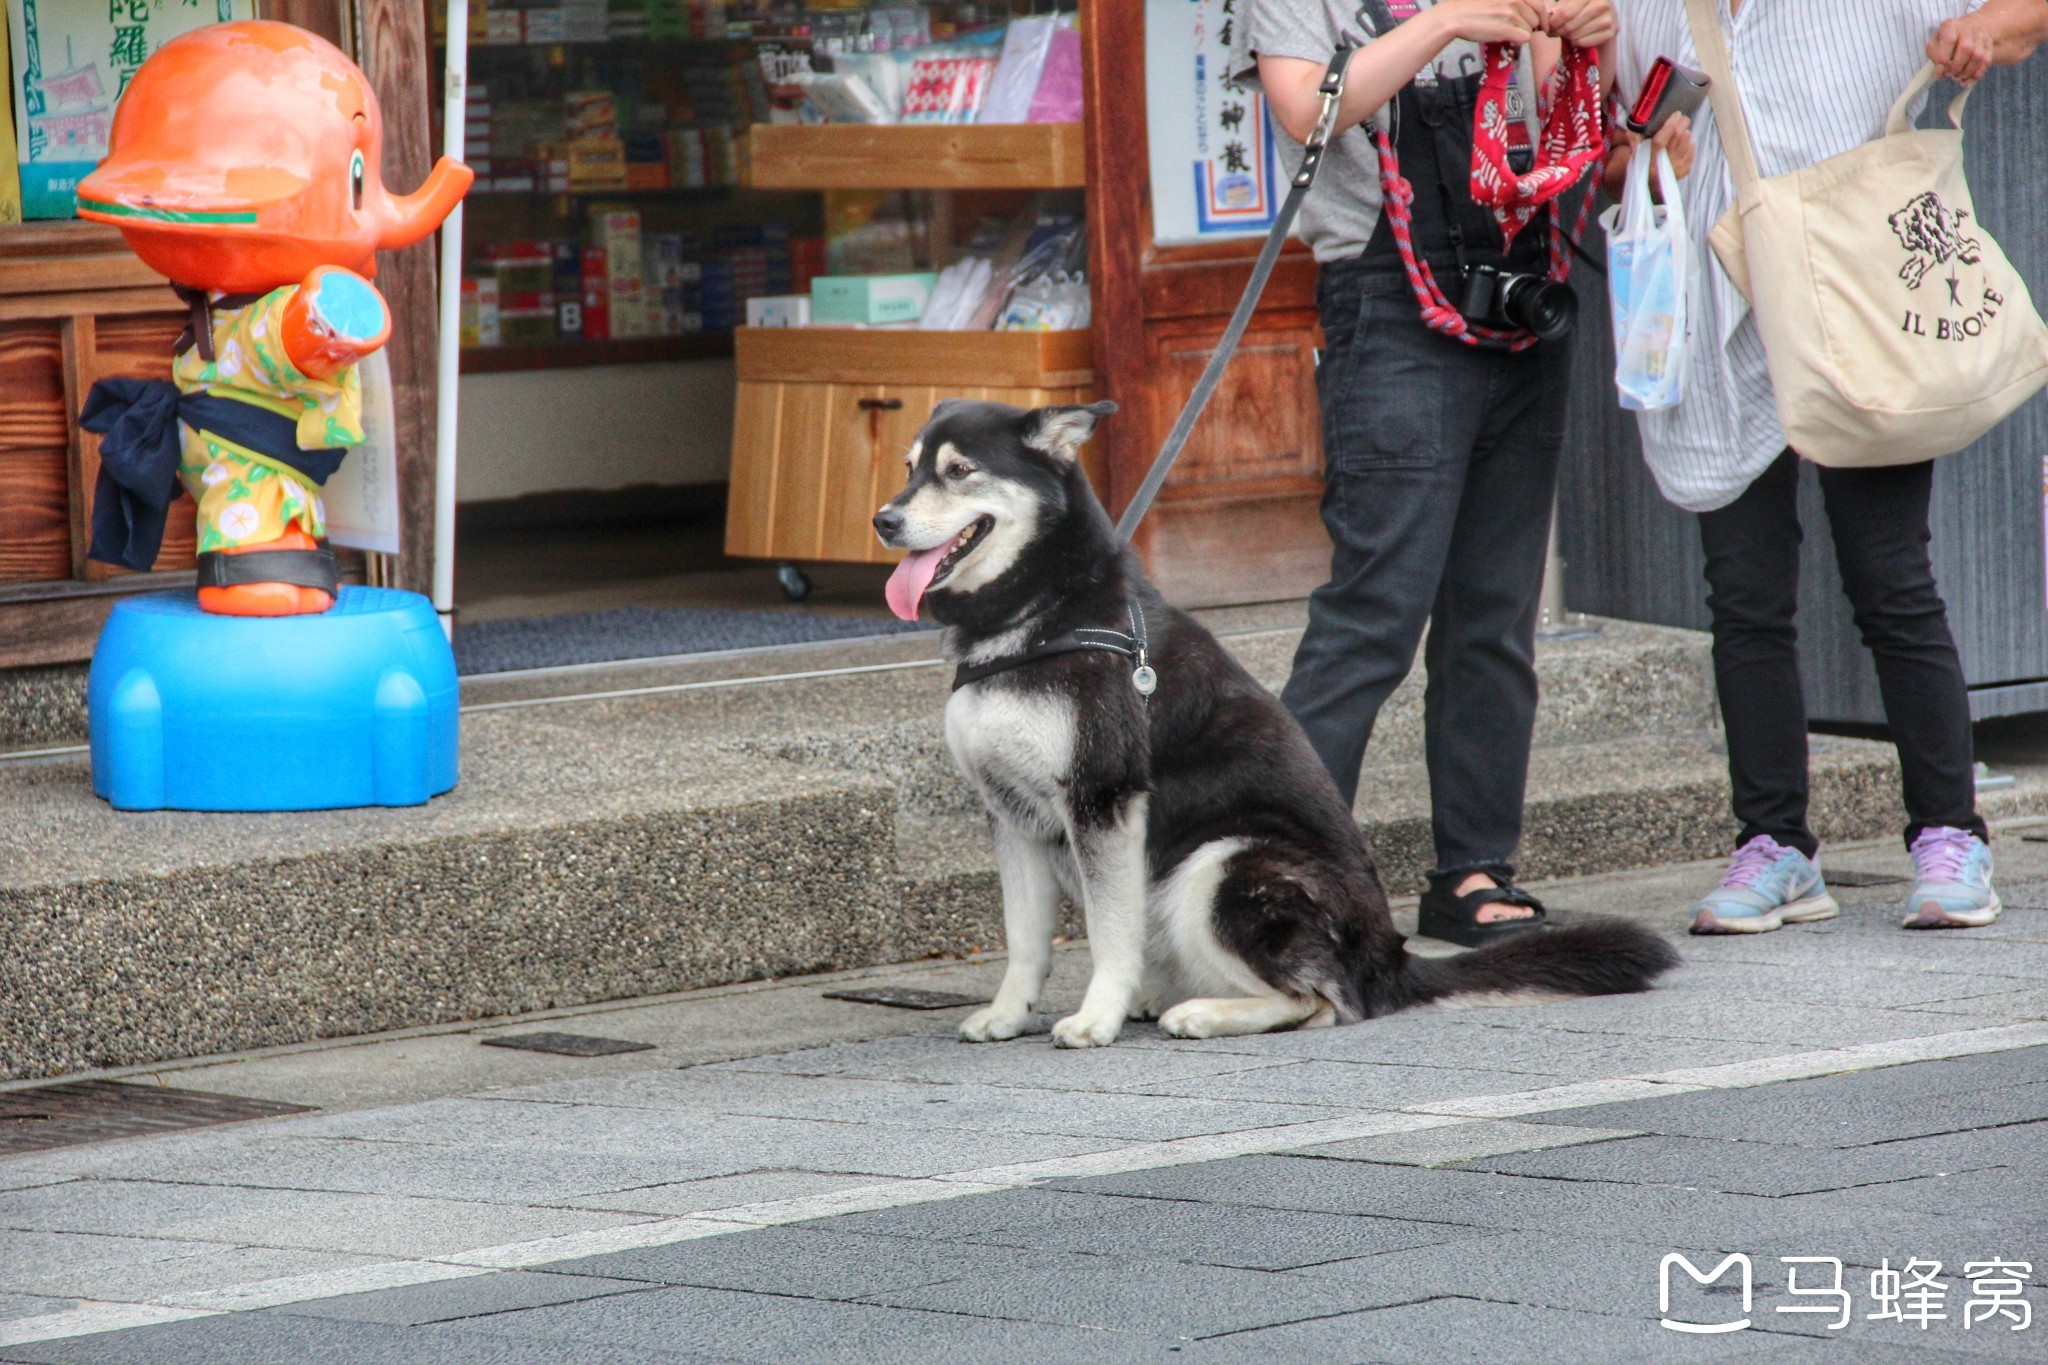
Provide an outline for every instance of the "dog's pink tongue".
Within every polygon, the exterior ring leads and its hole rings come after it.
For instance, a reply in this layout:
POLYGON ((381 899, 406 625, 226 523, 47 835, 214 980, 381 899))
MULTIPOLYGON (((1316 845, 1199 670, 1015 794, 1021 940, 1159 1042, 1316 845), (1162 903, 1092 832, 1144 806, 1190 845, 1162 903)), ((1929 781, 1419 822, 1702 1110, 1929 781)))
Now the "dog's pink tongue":
POLYGON ((897 565, 885 587, 885 598, 893 613, 905 621, 917 621, 921 599, 936 574, 939 562, 950 547, 950 543, 932 549, 912 552, 897 565))

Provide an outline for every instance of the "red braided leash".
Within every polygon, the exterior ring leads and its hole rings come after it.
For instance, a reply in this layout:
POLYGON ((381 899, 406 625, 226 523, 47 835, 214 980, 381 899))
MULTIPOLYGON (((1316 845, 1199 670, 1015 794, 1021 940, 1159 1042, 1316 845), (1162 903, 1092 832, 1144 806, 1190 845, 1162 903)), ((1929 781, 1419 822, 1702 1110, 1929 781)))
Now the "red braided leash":
MULTIPOLYGON (((1559 283, 1567 277, 1572 259, 1560 226, 1558 198, 1604 156, 1607 144, 1600 114, 1600 83, 1595 52, 1567 44, 1545 90, 1547 110, 1532 170, 1517 176, 1508 162, 1507 96, 1519 50, 1513 45, 1498 43, 1485 46, 1486 67, 1475 114, 1471 183, 1473 200, 1490 208, 1501 227, 1505 246, 1542 210, 1550 218, 1548 279, 1559 283)), ((1383 208, 1426 326, 1466 344, 1501 343, 1513 352, 1526 349, 1538 339, 1526 331, 1507 331, 1471 324, 1448 300, 1427 262, 1416 256, 1412 236, 1414 188, 1401 173, 1386 129, 1373 129, 1383 187, 1383 208)), ((1569 240, 1574 243, 1582 236, 1593 197, 1588 193, 1582 201, 1569 240)))

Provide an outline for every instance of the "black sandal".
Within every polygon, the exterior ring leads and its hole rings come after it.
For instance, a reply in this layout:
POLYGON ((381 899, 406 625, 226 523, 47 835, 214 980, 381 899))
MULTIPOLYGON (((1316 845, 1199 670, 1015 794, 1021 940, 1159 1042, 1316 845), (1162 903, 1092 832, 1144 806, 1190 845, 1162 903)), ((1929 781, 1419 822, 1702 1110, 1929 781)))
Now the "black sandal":
POLYGON ((1421 935, 1468 947, 1477 947, 1541 927, 1547 922, 1547 911, 1534 896, 1511 883, 1483 887, 1462 896, 1452 894, 1449 882, 1432 879, 1420 902, 1418 931, 1421 935), (1476 918, 1480 909, 1489 903, 1531 907, 1533 915, 1485 923, 1476 918))

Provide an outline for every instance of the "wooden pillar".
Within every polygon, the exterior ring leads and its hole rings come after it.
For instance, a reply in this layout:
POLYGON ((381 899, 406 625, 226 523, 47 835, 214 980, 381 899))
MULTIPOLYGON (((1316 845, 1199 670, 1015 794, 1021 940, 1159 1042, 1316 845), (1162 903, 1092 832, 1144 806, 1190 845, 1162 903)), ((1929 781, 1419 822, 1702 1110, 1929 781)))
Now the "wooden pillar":
POLYGON ((1142 0, 1106 3, 1094 0, 1082 6, 1086 207, 1096 398, 1114 400, 1127 412, 1102 425, 1096 438, 1109 466, 1107 497, 1112 515, 1120 515, 1141 482, 1144 435, 1135 419, 1143 373, 1143 320, 1139 294, 1140 242, 1149 229, 1149 181, 1143 53, 1144 27, 1142 0))
MULTIPOLYGON (((393 384, 401 530, 394 585, 423 593, 431 588, 435 466, 437 328, 436 257, 438 237, 433 235, 402 251, 379 252, 377 284, 393 311, 392 338, 386 349, 393 384)), ((383 116, 382 175, 387 184, 408 192, 423 181, 434 159, 428 113, 430 61, 423 0, 358 0, 360 50, 356 57, 376 90, 383 116)))
MULTIPOLYGON (((1315 266, 1306 249, 1291 243, 1283 253, 1244 340, 1135 541, 1161 591, 1181 605, 1216 605, 1302 595, 1327 577, 1330 547, 1317 515, 1323 461, 1313 355, 1321 340, 1314 307, 1315 266)), ((1253 239, 1167 247, 1154 246, 1145 75, 1145 7, 1141 0, 1095 0, 1083 7, 1089 241, 1097 393, 1119 403, 1121 412, 1104 425, 1113 511, 1133 496, 1224 330, 1262 244, 1253 239)))

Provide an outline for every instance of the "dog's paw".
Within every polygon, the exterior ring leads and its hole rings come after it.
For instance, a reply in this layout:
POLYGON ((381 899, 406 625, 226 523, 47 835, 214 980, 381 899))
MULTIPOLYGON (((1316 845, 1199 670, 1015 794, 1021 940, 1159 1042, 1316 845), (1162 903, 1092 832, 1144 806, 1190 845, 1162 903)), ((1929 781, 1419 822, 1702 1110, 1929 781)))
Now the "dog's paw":
POLYGON ((1058 1021, 1053 1027, 1052 1036, 1055 1046, 1065 1048, 1082 1048, 1106 1046, 1114 1042, 1124 1021, 1116 1014, 1091 1014, 1085 1010, 1058 1021))
POLYGON ((1030 1022, 1030 1010, 1014 1010, 991 1004, 971 1014, 960 1025, 960 1036, 964 1041, 975 1042, 1003 1041, 1013 1039, 1020 1035, 1030 1022))
POLYGON ((1183 1002, 1166 1011, 1158 1021, 1161 1031, 1171 1036, 1188 1039, 1203 1039, 1219 1036, 1223 1030, 1223 1022, 1220 1012, 1208 1001, 1197 999, 1183 1002))

